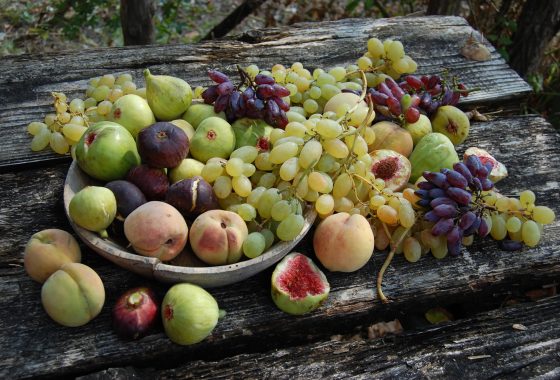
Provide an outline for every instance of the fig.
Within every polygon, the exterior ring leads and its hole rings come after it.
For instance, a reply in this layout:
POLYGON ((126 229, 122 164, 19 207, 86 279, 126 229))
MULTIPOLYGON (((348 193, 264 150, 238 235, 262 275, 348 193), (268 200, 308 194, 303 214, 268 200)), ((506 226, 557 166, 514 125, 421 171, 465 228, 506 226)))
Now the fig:
POLYGON ((469 147, 464 153, 464 161, 466 161, 467 157, 471 155, 477 156, 482 164, 485 165, 489 162, 492 168, 488 178, 495 183, 504 178, 507 177, 508 173, 507 168, 503 164, 498 161, 489 153, 485 150, 480 148, 474 147, 469 147))
POLYGON ((69 206, 69 216, 77 225, 90 231, 97 232, 103 237, 108 237, 106 230, 113 221, 116 215, 117 207, 116 199, 112 191, 104 187, 94 186, 86 186, 72 197, 69 206))
POLYGON ((161 313, 164 329, 167 336, 174 342, 181 345, 189 345, 197 343, 209 336, 217 324, 220 313, 217 303, 213 296, 201 287, 187 283, 180 283, 171 287, 164 297, 161 308, 161 313))
POLYGON ((42 286, 41 295, 41 301, 44 308, 48 315, 55 321, 65 326, 71 327, 82 326, 98 315, 102 309, 105 299, 105 292, 103 283, 98 274, 92 268, 80 263, 69 263, 63 265, 60 269, 51 275, 42 286))
POLYGON ((414 145, 417 145, 421 138, 428 134, 432 132, 432 127, 431 123, 429 119, 426 115, 421 114, 419 118, 416 122, 412 123, 404 122, 403 128, 407 130, 410 134, 412 138, 414 145))
POLYGON ((176 208, 185 218, 193 219, 206 211, 220 208, 217 198, 214 193, 213 187, 200 176, 196 176, 192 178, 182 180, 171 185, 168 190, 165 201, 176 208))
POLYGON ((438 172, 443 168, 452 169, 454 163, 459 161, 457 153, 453 144, 448 137, 440 133, 433 132, 426 135, 418 142, 409 158, 409 160, 412 166, 411 181, 416 182, 424 171, 438 172))
POLYGON ((147 101, 156 118, 159 120, 168 121, 179 118, 190 106, 192 99, 192 91, 190 85, 185 81, 176 77, 164 75, 152 75, 148 69, 144 69, 144 76, 146 83, 146 95, 147 101))
POLYGON ((155 168, 172 168, 180 164, 187 155, 189 150, 189 141, 186 133, 180 128, 169 122, 158 122, 145 128, 139 132, 137 139, 137 145, 138 151, 143 163, 155 168))
POLYGON ((394 191, 399 191, 403 189, 408 182, 411 174, 411 163, 406 157, 395 151, 386 149, 382 149, 380 150, 376 150, 370 153, 372 160, 370 171, 376 176, 374 177, 383 179, 385 183, 385 187, 394 191))
POLYGON ((195 131, 194 127, 189 123, 186 121, 182 119, 175 119, 177 120, 172 120, 170 123, 178 127, 183 130, 186 134, 190 142, 195 132, 195 131))
POLYGON ((225 114, 223 111, 217 114, 214 110, 214 106, 209 104, 201 103, 193 103, 181 117, 186 121, 196 130, 201 122, 207 118, 212 117, 218 117, 224 120, 226 119, 225 114))
POLYGON ((169 185, 169 181, 165 173, 161 169, 155 168, 143 164, 134 167, 129 171, 126 177, 126 180, 133 183, 138 187, 148 200, 163 200, 167 192, 169 185))
POLYGON ((200 176, 205 165, 199 161, 191 158, 185 158, 179 165, 175 167, 168 170, 168 176, 171 183, 177 182, 181 180, 191 178, 195 176, 200 176))
POLYGON ((109 117, 110 120, 124 126, 131 134, 135 139, 140 130, 152 124, 156 121, 153 113, 147 101, 143 98, 134 94, 128 94, 121 97, 114 102, 109 117))
POLYGON ((235 148, 236 144, 235 135, 231 126, 228 122, 218 117, 209 117, 200 123, 191 142, 190 149, 190 154, 196 159, 205 163, 211 158, 215 157, 224 158, 229 158, 229 156, 235 148))
POLYGON ((147 202, 146 198, 140 189, 131 182, 124 180, 117 180, 106 183, 105 187, 111 190, 115 196, 117 203, 117 212, 110 229, 113 235, 121 237, 124 236, 123 224, 126 217, 138 207, 147 202))
POLYGON ((183 249, 187 243, 188 231, 188 227, 185 220, 178 210, 166 203, 158 201, 150 201, 137 208, 125 219, 124 226, 124 232, 127 239, 134 250, 136 252, 143 256, 154 257, 164 261, 168 261, 176 257, 183 249))
POLYGON ((455 146, 460 144, 467 138, 470 127, 470 123, 468 118, 463 111, 451 105, 446 105, 438 108, 436 112, 432 117, 432 128, 434 132, 441 133, 448 137, 455 146))
POLYGON ((382 149, 388 149, 393 150, 407 157, 411 154, 414 145, 412 137, 410 133, 396 124, 386 121, 381 121, 371 126, 375 134, 375 138, 374 143, 368 146, 369 150, 370 151, 382 149))
POLYGON ((271 282, 272 286, 271 291, 271 295, 274 302, 279 309, 287 313, 295 315, 300 315, 308 313, 320 307, 324 302, 328 296, 330 290, 330 286, 324 273, 314 264, 312 260, 303 254, 294 252, 289 254, 280 261, 276 266, 273 272, 271 282))
POLYGON ((263 149, 263 140, 268 142, 270 134, 273 128, 264 121, 259 119, 244 118, 240 118, 233 123, 232 126, 235 136, 236 144, 236 149, 245 146, 254 146, 262 150, 268 150, 268 147, 263 149))
POLYGON ((140 164, 140 158, 138 154, 135 140, 128 130, 119 124, 105 121, 92 125, 84 132, 76 146, 75 153, 76 160, 80 169, 92 177, 102 181, 109 181, 123 178, 131 167, 140 164))
POLYGON ((158 313, 158 304, 153 291, 146 287, 139 287, 128 290, 117 299, 112 311, 112 322, 113 328, 118 335, 125 339, 138 339, 144 336, 154 325, 157 319, 158 313))
POLYGON ((24 267, 27 274, 34 280, 41 283, 45 282, 51 274, 58 270, 61 266, 67 263, 81 261, 81 251, 78 243, 74 237, 69 233, 63 230, 57 229, 46 229, 32 235, 25 247, 24 254, 24 267))

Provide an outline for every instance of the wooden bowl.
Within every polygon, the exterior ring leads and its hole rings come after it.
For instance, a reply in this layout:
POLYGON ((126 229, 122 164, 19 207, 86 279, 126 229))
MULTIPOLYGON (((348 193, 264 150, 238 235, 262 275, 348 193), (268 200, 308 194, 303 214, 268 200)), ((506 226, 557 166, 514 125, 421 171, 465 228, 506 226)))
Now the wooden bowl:
POLYGON ((284 257, 308 232, 316 217, 316 213, 313 208, 308 208, 304 214, 305 222, 303 229, 294 240, 286 242, 278 242, 257 258, 244 260, 234 264, 218 266, 207 266, 196 258, 187 245, 186 249, 176 258, 169 263, 163 262, 156 258, 140 256, 111 239, 103 239, 96 233, 87 230, 74 224, 69 215, 69 203, 76 192, 89 185, 102 185, 80 170, 74 160, 69 169, 64 186, 64 205, 66 214, 72 227, 81 240, 90 248, 102 256, 120 266, 131 271, 147 277, 170 283, 187 282, 197 284, 203 287, 217 287, 234 283, 241 281, 260 272, 274 264, 284 257))

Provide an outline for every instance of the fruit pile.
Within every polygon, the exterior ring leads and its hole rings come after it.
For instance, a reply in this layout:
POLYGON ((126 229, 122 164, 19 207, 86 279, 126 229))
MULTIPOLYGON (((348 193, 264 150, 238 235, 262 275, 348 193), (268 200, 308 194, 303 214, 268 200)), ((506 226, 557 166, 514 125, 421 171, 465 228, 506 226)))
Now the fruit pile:
MULTIPOLYGON (((535 195, 527 189, 517 198, 503 196, 493 185, 508 174, 505 167, 484 150, 469 147, 461 161, 455 148, 469 137, 470 119, 455 105, 471 91, 455 78, 413 75, 417 66, 399 41, 369 39, 366 53, 353 64, 311 71, 298 62, 287 67, 276 63, 268 72, 253 65, 238 69, 239 84, 220 71, 209 70, 210 87, 192 89, 184 79, 145 72, 146 88, 137 90, 128 73, 116 78, 110 74, 90 80, 86 100, 74 99, 67 106, 64 94, 54 93, 56 113, 29 125, 34 151, 49 145, 58 153, 71 152, 80 169, 104 185, 85 187, 70 201, 69 214, 75 224, 104 236, 124 240, 136 253, 169 261, 178 256, 188 243, 197 257, 208 265, 223 265, 256 258, 278 241, 290 241, 302 234, 305 213, 316 212, 321 220, 313 236, 315 256, 328 271, 353 272, 365 266, 375 249, 390 251, 377 279, 379 299, 387 301, 382 289, 382 277, 394 254, 402 253, 412 263, 429 252, 437 258, 460 255, 462 246, 471 245, 475 236, 490 235, 509 251, 537 245, 542 235, 542 225, 554 222, 555 214, 549 207, 535 205, 535 195)), ((274 301, 283 310, 297 315, 314 309, 326 298, 329 288, 325 275, 306 256, 289 255, 278 265, 272 279, 274 301)))

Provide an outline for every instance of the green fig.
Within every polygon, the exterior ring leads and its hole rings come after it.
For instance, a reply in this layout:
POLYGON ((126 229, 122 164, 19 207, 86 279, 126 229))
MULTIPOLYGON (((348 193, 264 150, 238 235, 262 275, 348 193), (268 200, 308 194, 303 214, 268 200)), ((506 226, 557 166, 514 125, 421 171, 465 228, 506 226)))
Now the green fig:
POLYGON ((416 122, 412 123, 404 122, 403 128, 407 130, 411 135, 413 142, 414 146, 417 145, 420 140, 426 135, 432 132, 432 126, 430 121, 428 117, 422 114, 421 114, 419 118, 416 122))
POLYGON ((200 123, 190 143, 190 155, 201 162, 206 163, 209 159, 214 157, 229 158, 236 145, 236 140, 235 135, 231 126, 228 122, 218 117, 209 117, 200 123))
POLYGON ((146 83, 146 97, 149 105, 158 120, 170 121, 178 118, 187 110, 191 103, 192 99, 192 91, 190 85, 185 81, 176 77, 164 75, 152 75, 148 69, 143 71, 146 83))
POLYGON ((267 148, 270 134, 274 128, 269 125, 264 121, 259 119, 244 118, 240 118, 232 124, 236 139, 236 148, 244 146, 255 146, 264 150, 268 150, 262 147, 263 143, 267 141, 267 148))
POLYGON ((194 129, 198 128, 198 125, 204 120, 209 117, 216 116, 226 120, 225 112, 215 113, 213 105, 202 103, 192 103, 181 117, 190 124, 194 129))
POLYGON ((87 186, 75 194, 71 200, 69 206, 69 216, 77 225, 90 231, 97 232, 103 237, 107 237, 106 229, 113 221, 116 215, 117 205, 116 198, 113 192, 109 189, 105 187, 95 186, 87 186))
POLYGON ((433 132, 441 133, 447 136, 455 146, 460 144, 467 138, 470 127, 470 121, 464 112, 458 108, 450 105, 440 106, 431 120, 433 132))
POLYGON ((124 126, 131 134, 135 138, 136 138, 140 130, 155 123, 155 117, 147 101, 143 98, 134 94, 127 94, 116 100, 112 107, 109 117, 110 120, 124 126))

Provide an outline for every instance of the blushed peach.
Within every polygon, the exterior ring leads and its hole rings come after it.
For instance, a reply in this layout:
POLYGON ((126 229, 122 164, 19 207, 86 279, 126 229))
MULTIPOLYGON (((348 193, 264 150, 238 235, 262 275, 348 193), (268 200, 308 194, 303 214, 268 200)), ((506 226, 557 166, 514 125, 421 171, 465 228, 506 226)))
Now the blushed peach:
POLYGON ((231 264, 239 261, 242 255, 242 245, 248 234, 247 226, 243 219, 236 213, 229 211, 216 209, 207 211, 197 217, 191 226, 190 233, 190 244, 197 257, 206 263, 212 265, 220 265, 231 264))
POLYGON ((186 245, 188 234, 188 227, 186 221, 176 208, 166 203, 159 201, 151 201, 142 205, 129 214, 124 223, 124 232, 127 239, 135 251, 144 256, 154 257, 164 261, 170 260, 177 256, 186 245))

